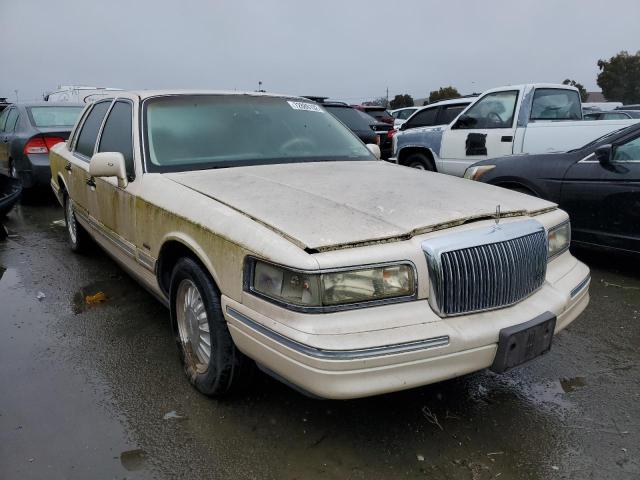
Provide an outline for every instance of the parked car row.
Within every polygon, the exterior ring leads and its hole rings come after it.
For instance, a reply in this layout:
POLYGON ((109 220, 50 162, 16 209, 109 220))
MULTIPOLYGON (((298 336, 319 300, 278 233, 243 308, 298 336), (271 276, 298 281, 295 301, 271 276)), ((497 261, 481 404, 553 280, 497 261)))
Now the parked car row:
POLYGON ((428 174, 377 160, 378 145, 363 145, 338 117, 365 120, 348 105, 253 92, 120 91, 86 106, 66 142, 57 143, 50 149, 51 185, 65 212, 69 245, 77 252, 92 238, 169 308, 175 340, 189 381, 203 394, 222 395, 242 386, 254 366, 310 395, 332 398, 353 398, 411 388, 487 368, 501 373, 548 352, 556 334, 575 320, 589 302, 589 269, 569 253, 570 227, 568 215, 547 200, 452 176, 428 174))
POLYGON ((479 160, 521 153, 544 153, 554 151, 564 151, 577 148, 604 134, 638 122, 640 119, 628 119, 587 121, 583 120, 580 96, 576 88, 564 85, 546 84, 531 84, 496 88, 486 91, 448 125, 416 128, 398 132, 393 138, 393 160, 400 164, 462 177, 469 166, 479 160))
POLYGON ((466 171, 465 177, 546 199, 557 204, 570 215, 572 230, 572 241, 581 245, 604 247, 624 252, 640 254, 640 124, 635 124, 607 134, 581 147, 568 152, 504 157, 484 160, 475 164, 466 171))
POLYGON ((24 187, 28 188, 40 185, 48 185, 50 180, 49 150, 57 143, 65 141, 78 118, 83 106, 67 103, 40 102, 36 103, 13 104, 4 109, 0 115, 0 174, 4 174, 21 180, 24 187))

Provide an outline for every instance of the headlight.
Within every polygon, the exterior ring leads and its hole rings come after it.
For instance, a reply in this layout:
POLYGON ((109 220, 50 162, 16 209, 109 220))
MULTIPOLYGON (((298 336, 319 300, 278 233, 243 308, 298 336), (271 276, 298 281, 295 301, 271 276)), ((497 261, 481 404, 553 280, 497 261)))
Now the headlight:
POLYGON ((464 174, 464 178, 478 181, 482 175, 495 168, 495 165, 483 165, 467 168, 464 174))
POLYGON ((336 270, 317 273, 296 271, 280 266, 252 259, 248 270, 250 290, 254 292, 293 307, 312 308, 332 307, 413 296, 416 289, 413 265, 406 263, 401 263, 344 270, 336 270))
POLYGON ((569 221, 552 228, 548 232, 548 260, 560 254, 569 248, 571 237, 571 230, 569 221))

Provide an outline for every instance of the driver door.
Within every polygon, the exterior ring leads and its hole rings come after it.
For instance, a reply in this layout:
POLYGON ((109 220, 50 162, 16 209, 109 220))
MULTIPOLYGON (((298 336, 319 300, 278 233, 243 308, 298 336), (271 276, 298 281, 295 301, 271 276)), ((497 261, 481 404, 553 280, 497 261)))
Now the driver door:
POLYGON ((569 213, 572 225, 573 238, 577 241, 640 252, 640 136, 636 133, 630 138, 623 139, 613 145, 611 163, 603 165, 592 155, 573 165, 566 173, 562 188, 560 206, 569 213))
POLYGON ((516 125, 516 108, 519 94, 518 90, 491 92, 472 105, 455 123, 444 131, 440 156, 436 166, 440 172, 462 177, 465 171, 471 164, 484 159, 508 155, 513 152, 513 143, 516 125))

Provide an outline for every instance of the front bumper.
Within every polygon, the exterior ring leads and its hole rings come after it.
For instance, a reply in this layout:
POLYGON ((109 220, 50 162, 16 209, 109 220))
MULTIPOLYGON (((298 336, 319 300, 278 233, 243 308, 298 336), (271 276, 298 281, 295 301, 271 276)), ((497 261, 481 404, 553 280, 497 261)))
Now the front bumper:
MULTIPOLYGON (((295 316, 309 316, 282 311, 285 321, 260 314, 258 310, 222 296, 223 309, 232 337, 238 348, 268 370, 299 388, 320 397, 339 399, 356 398, 407 389, 440 381, 490 367, 496 354, 499 333, 501 329, 526 322, 547 311, 557 316, 555 334, 566 328, 588 305, 589 269, 567 253, 554 260, 559 268, 549 268, 546 283, 536 293, 515 305, 498 310, 441 319, 431 309, 426 299, 398 304, 314 316, 316 322, 323 322, 325 316, 342 317, 339 322, 348 325, 381 324, 380 320, 410 317, 416 320, 400 327, 365 330, 358 327, 330 334, 296 329, 295 316)), ((298 325, 310 325, 305 318, 298 325)))

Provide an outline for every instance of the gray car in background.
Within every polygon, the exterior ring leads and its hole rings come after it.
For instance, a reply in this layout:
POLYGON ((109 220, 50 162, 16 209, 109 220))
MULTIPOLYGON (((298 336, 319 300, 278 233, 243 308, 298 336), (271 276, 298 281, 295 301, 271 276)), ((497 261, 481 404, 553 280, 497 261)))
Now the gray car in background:
POLYGON ((11 104, 0 113, 0 174, 4 174, 21 180, 24 188, 31 188, 40 185, 49 185, 51 175, 48 155, 51 147, 57 143, 65 141, 82 110, 84 106, 71 103, 60 103, 41 102, 35 103, 11 104))

